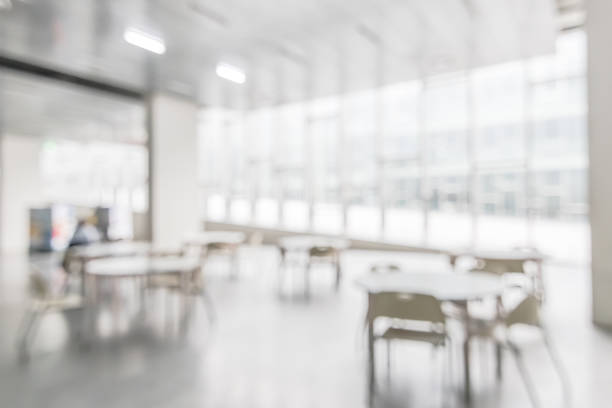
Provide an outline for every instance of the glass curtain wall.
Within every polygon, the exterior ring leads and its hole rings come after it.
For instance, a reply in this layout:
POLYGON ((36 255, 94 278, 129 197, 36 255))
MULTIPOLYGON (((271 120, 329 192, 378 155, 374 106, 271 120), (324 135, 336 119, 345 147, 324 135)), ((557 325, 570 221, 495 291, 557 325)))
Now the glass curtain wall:
POLYGON ((42 146, 40 159, 42 183, 44 189, 42 193, 45 199, 52 203, 61 203, 87 207, 103 206, 108 207, 117 206, 134 212, 143 213, 148 210, 148 195, 147 191, 148 171, 147 150, 145 145, 104 142, 82 142, 64 139, 47 139, 42 146))
POLYGON ((555 54, 422 79, 334 97, 243 112, 205 110, 201 118, 201 177, 206 219, 293 230, 346 235, 352 237, 434 247, 504 248, 534 246, 556 258, 587 262, 589 246, 587 193, 587 150, 585 81, 586 43, 583 31, 572 31, 559 36, 555 54))

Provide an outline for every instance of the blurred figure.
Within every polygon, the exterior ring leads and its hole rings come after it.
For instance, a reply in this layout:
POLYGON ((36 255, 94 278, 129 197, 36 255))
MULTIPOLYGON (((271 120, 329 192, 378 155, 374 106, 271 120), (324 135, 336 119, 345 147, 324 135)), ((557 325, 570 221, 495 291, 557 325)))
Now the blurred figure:
POLYGON ((94 222, 90 219, 80 219, 78 223, 71 239, 69 243, 69 247, 77 246, 81 245, 85 245, 101 241, 101 235, 94 222))
POLYGON ((72 253, 71 249, 78 246, 88 245, 94 243, 100 242, 102 237, 100 232, 96 226, 95 217, 88 218, 83 218, 79 219, 74 232, 69 242, 68 247, 63 256, 62 263, 62 267, 68 276, 71 272, 71 267, 72 253))

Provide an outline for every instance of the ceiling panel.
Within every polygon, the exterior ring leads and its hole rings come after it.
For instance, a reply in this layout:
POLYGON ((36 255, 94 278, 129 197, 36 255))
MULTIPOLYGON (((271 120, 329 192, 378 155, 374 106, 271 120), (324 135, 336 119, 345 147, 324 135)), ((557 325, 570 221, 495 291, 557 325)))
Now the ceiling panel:
POLYGON ((381 71, 385 83, 403 81, 431 73, 457 70, 551 52, 554 46, 557 6, 553 0, 258 0, 121 0, 12 0, 12 8, 0 11, 0 54, 147 91, 162 90, 179 93, 204 105, 250 107, 337 93, 341 88, 348 92, 377 85, 381 71), (165 55, 155 55, 125 43, 121 37, 126 27, 136 27, 162 37, 168 47, 165 55), (224 82, 214 75, 215 64, 220 60, 231 61, 245 69, 248 76, 247 85, 241 87, 224 82), (381 54, 384 62, 382 68, 377 61, 381 54))
POLYGON ((38 78, 9 71, 0 70, 0 133, 9 133, 27 136, 68 138, 80 140, 101 140, 128 143, 142 143, 146 141, 143 105, 127 99, 92 91, 82 87, 38 78))

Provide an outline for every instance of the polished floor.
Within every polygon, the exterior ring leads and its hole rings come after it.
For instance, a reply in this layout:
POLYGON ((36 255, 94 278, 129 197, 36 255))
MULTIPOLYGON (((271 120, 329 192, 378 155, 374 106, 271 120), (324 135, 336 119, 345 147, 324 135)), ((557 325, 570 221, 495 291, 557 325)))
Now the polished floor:
MULTIPOLYGON (((306 302, 301 296, 301 276, 299 270, 292 271, 280 297, 278 290, 277 252, 272 248, 246 247, 240 251, 240 277, 236 280, 227 279, 228 264, 222 257, 211 259, 207 265, 210 292, 215 305, 215 320, 210 324, 203 306, 199 304, 187 335, 182 337, 176 327, 166 324, 176 311, 174 298, 164 299, 164 293, 152 294, 149 299, 149 317, 146 324, 139 323, 130 312, 135 307, 132 288, 123 288, 120 319, 108 312, 100 315, 98 340, 86 343, 69 337, 69 327, 77 326, 78 314, 48 316, 42 323, 28 364, 18 363, 15 354, 15 332, 27 301, 26 282, 28 259, 24 257, 3 257, 0 268, 0 406, 7 407, 259 407, 362 407, 366 405, 365 342, 361 328, 366 298, 353 283, 354 278, 367 270, 369 264, 381 260, 398 262, 407 268, 422 270, 444 267, 447 261, 442 257, 427 255, 348 251, 343 257, 345 277, 339 293, 332 291, 333 273, 322 264, 314 270, 311 300, 306 302)), ((529 369, 537 386, 542 407, 607 407, 612 399, 612 334, 593 327, 590 321, 588 271, 584 268, 547 265, 545 270, 549 296, 544 313, 550 332, 571 378, 571 401, 563 401, 559 383, 538 336, 528 332, 519 334, 529 369)), ((379 359, 377 407, 462 407, 459 361, 453 361, 450 379, 444 373, 443 355, 434 355, 426 345, 398 344, 393 348, 391 374, 388 378, 383 359, 379 359)), ((512 360, 506 357, 503 382, 495 383, 490 345, 484 342, 473 342, 474 407, 529 407, 529 401, 512 360)), ((384 357, 384 347, 377 350, 384 357)))

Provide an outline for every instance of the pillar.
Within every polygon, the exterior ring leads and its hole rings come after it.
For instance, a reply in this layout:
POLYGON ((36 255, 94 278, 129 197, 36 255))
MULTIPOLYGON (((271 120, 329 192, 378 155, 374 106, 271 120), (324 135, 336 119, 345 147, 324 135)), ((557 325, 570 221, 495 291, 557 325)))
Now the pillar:
POLYGON ((201 229, 201 222, 198 202, 197 139, 198 108, 196 104, 177 97, 164 94, 154 94, 149 99, 149 108, 148 112, 150 153, 149 158, 149 197, 151 238, 154 244, 166 247, 174 247, 182 244, 188 236, 192 235, 201 229))
POLYGON ((592 257, 592 320, 599 325, 612 327, 612 102, 612 48, 609 43, 612 36, 612 25, 609 20, 612 15, 612 2, 608 0, 588 0, 587 7, 588 68, 587 72, 588 94, 589 162, 589 190, 592 257))

